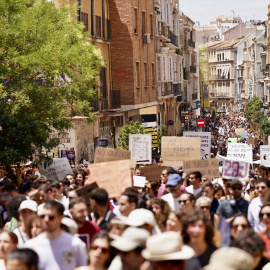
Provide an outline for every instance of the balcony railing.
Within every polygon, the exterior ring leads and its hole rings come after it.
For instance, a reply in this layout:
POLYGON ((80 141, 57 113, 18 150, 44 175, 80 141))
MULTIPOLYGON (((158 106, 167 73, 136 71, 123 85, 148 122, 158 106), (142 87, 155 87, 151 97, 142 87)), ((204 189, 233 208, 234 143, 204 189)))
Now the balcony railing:
POLYGON ((174 94, 173 90, 171 89, 165 89, 167 88, 161 90, 161 96, 165 96, 174 94))
POLYGON ((112 108, 114 109, 121 108, 121 99, 120 90, 113 90, 112 93, 112 108))
POLYGON ((188 42, 188 46, 193 47, 191 48, 195 48, 195 42, 189 39, 188 42))
POLYGON ((111 41, 112 37, 111 24, 111 20, 106 20, 107 26, 107 41, 111 41))
POLYGON ((174 96, 178 96, 181 95, 181 85, 179 84, 173 84, 174 96))
POLYGON ((171 41, 171 43, 177 47, 178 47, 178 40, 176 35, 175 35, 171 32, 169 32, 169 37, 171 41))
POLYGON ((190 66, 190 73, 196 73, 196 66, 190 66))

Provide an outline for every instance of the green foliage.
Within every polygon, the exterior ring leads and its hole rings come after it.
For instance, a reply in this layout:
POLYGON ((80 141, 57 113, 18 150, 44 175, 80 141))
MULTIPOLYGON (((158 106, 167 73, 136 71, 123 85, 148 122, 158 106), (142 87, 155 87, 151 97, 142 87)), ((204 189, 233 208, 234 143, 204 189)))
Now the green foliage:
MULTIPOLYGON (((258 113, 263 114, 261 113, 260 112, 260 106, 261 102, 262 102, 260 98, 256 96, 254 96, 252 100, 248 100, 247 103, 246 108, 244 112, 245 117, 249 120, 251 121, 254 115, 254 113, 258 113)), ((256 116, 259 117, 260 119, 260 116, 256 116)))
POLYGON ((147 133, 142 126, 141 128, 139 121, 133 122, 135 121, 131 121, 130 124, 131 125, 124 125, 122 128, 118 138, 119 148, 128 150, 129 148, 129 134, 147 134, 147 133))
POLYGON ((168 129, 163 125, 162 124, 161 131, 161 137, 164 136, 168 136, 168 129))
POLYGON ((0 9, 0 133, 0 163, 7 166, 30 155, 37 149, 49 150, 58 144, 58 140, 49 140, 49 135, 52 131, 62 133, 72 128, 72 116, 87 116, 90 122, 94 117, 90 103, 97 99, 96 91, 92 87, 96 82, 100 69, 104 64, 100 50, 97 49, 86 40, 86 35, 83 31, 83 25, 72 18, 71 14, 76 15, 76 9, 69 6, 59 9, 45 0, 1 0, 0 9))
POLYGON ((211 113, 211 117, 214 118, 216 117, 216 109, 214 108, 212 108, 211 113))
POLYGON ((264 121, 264 123, 262 124, 262 128, 263 132, 266 136, 270 136, 270 121, 268 120, 264 121))

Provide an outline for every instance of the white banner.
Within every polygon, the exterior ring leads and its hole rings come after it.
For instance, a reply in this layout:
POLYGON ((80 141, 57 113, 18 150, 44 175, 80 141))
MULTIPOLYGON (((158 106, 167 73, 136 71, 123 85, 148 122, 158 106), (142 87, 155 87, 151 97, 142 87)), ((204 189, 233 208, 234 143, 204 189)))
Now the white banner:
POLYGON ((270 167, 270 145, 261 145, 260 148, 260 153, 261 165, 263 165, 267 167, 270 167))
POLYGON ((243 161, 247 162, 252 163, 253 159, 252 150, 252 145, 250 145, 242 143, 228 143, 227 158, 231 160, 243 161))
POLYGON ((136 158, 136 163, 139 164, 151 164, 152 162, 152 135, 150 134, 129 134, 129 149, 131 152, 131 157, 136 158))
POLYGON ((200 152, 201 159, 210 159, 211 157, 211 132, 188 132, 184 131, 183 133, 183 137, 200 137, 201 139, 201 154, 200 152))
POLYGON ((224 160, 223 167, 223 169, 222 178, 229 179, 248 180, 249 174, 249 164, 248 162, 240 161, 224 160))
POLYGON ((223 136, 224 134, 224 128, 220 127, 219 128, 219 134, 223 136))

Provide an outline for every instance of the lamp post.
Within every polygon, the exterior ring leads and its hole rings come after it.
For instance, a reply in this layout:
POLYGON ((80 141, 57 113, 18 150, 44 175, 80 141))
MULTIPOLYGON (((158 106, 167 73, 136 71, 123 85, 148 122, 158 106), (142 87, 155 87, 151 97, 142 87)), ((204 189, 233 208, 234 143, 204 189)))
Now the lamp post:
POLYGON ((202 87, 203 101, 203 106, 202 117, 204 120, 204 97, 205 99, 204 95, 205 97, 204 90, 204 82, 202 79, 202 87))

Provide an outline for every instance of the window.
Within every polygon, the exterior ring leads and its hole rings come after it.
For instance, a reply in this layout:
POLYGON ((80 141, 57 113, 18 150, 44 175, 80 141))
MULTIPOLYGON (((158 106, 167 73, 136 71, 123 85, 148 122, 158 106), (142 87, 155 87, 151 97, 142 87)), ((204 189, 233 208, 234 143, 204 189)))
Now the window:
POLYGON ((160 83, 161 79, 161 61, 160 57, 157 57, 157 79, 160 83))
POLYGON ((147 63, 144 63, 144 86, 148 86, 148 76, 147 63))
POLYGON ((142 11, 142 35, 145 34, 145 11, 142 11))
POLYGON ((164 56, 163 58, 162 68, 163 70, 163 81, 167 80, 166 79, 166 60, 164 56))
POLYGON ((136 33, 137 35, 138 31, 138 21, 137 12, 137 8, 134 8, 134 33, 136 33))
POLYGON ((136 62, 136 87, 139 88, 140 86, 140 75, 139 62, 136 62))
POLYGON ((153 14, 150 14, 150 36, 153 37, 153 14))
POLYGON ((83 12, 81 12, 81 21, 83 22, 84 26, 84 31, 88 31, 88 14, 83 12))
POLYGON ((95 15, 94 11, 96 10, 94 10, 95 4, 95 0, 91 0, 91 14, 90 12, 91 16, 91 35, 94 36, 95 34, 95 17, 94 13, 95 15))
POLYGON ((154 63, 151 63, 151 76, 152 86, 155 86, 155 70, 154 63))
POLYGON ((172 60, 170 57, 169 62, 169 69, 170 81, 172 81, 172 60))

